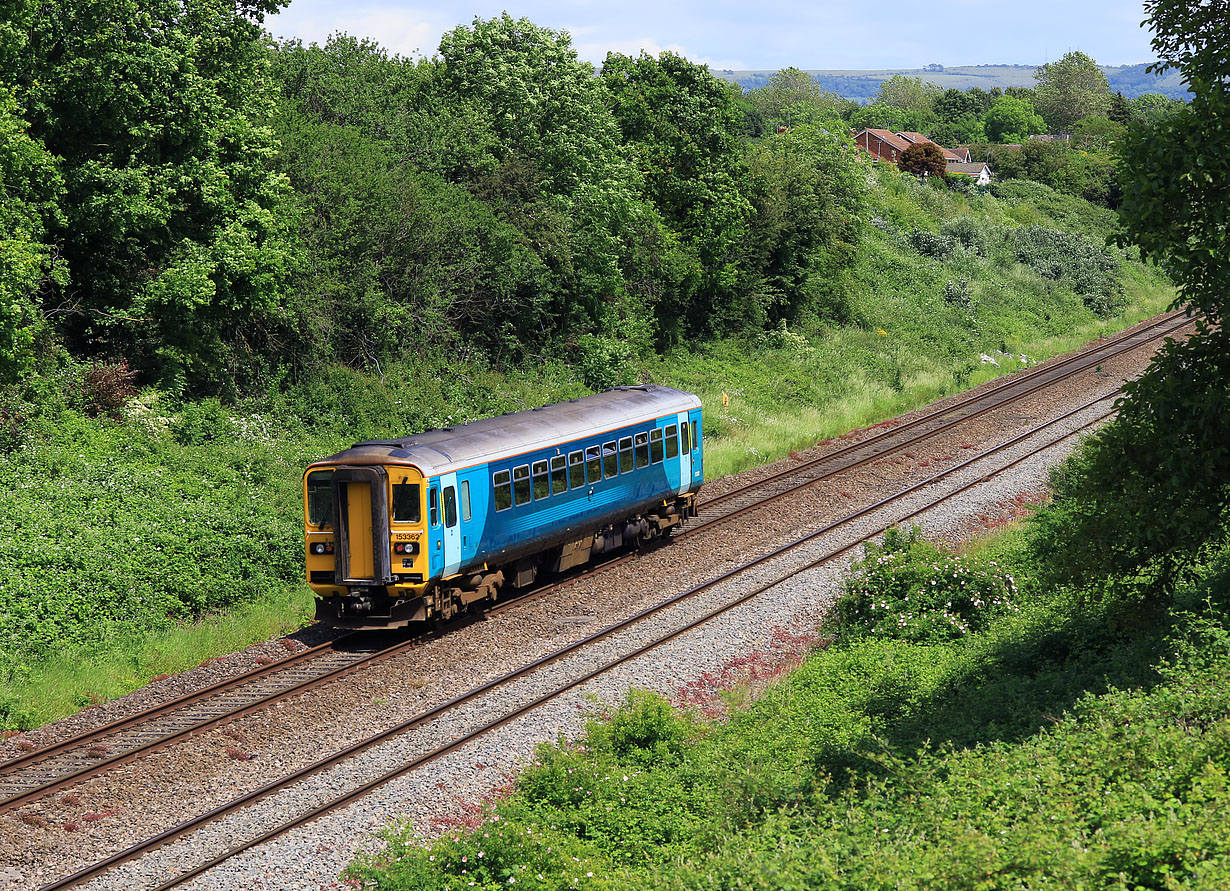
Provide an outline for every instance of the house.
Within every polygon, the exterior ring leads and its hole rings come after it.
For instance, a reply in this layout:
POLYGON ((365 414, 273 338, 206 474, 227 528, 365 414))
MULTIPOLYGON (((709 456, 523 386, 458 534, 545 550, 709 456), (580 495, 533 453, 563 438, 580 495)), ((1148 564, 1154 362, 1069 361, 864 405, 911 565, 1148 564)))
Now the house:
POLYGON ((854 135, 854 142, 867 151, 875 158, 896 163, 899 155, 911 145, 928 143, 936 145, 941 151, 949 168, 954 164, 970 162, 968 147, 954 152, 942 146, 920 133, 912 131, 895 131, 867 128, 854 135))
POLYGON ((976 185, 983 186, 990 183, 992 176, 989 166, 983 162, 959 162, 955 163, 949 162, 947 166, 947 174, 960 174, 971 177, 976 185))
POLYGON ((905 139, 892 131, 872 128, 866 128, 853 135, 855 143, 878 160, 887 161, 896 164, 900 155, 913 143, 909 140, 905 139))

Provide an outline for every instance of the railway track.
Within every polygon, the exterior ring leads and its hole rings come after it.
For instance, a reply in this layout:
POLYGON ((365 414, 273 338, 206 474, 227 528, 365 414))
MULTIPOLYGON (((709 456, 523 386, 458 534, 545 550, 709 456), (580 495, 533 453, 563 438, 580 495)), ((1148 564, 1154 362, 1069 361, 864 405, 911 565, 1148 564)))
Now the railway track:
MULTIPOLYGON (((343 652, 336 642, 309 650, 139 715, 0 764, 0 812, 70 786, 192 734, 216 726, 342 676, 361 667, 406 652, 428 635, 356 652, 343 652)), ((1178 313, 1160 318, 1152 324, 1101 342, 1091 349, 998 381, 948 405, 809 461, 804 462, 703 503, 701 521, 676 536, 691 535, 771 503, 846 470, 896 452, 1130 352, 1189 325, 1192 321, 1178 313)), ((487 616, 556 590, 557 585, 548 585, 488 610, 487 616)), ((586 575, 634 558, 631 553, 595 567, 586 575)))
MULTIPOLYGON (((186 867, 153 867, 154 881, 140 886, 162 891, 175 887, 242 853, 348 804, 374 790, 452 752, 613 669, 650 652, 803 573, 822 567, 885 531, 890 525, 906 522, 1083 431, 1112 415, 1117 389, 966 459, 890 496, 858 510, 610 626, 458 696, 341 751, 146 840, 78 872, 44 886, 42 891, 53 891, 78 885, 208 825, 225 819, 318 774, 346 764, 379 747, 380 762, 391 760, 386 744, 444 719, 464 722, 463 709, 476 703, 497 703, 490 718, 470 718, 474 725, 421 752, 401 759, 381 773, 291 817, 270 819, 265 828, 186 867), (970 478, 953 487, 918 498, 950 477, 973 470, 970 478), (857 522, 865 526, 853 537, 829 542, 834 532, 857 522), (1092 411, 1073 429, 1042 437, 1052 427, 1092 411), (599 643, 613 643, 614 653, 591 653, 599 643), (978 466, 1006 453, 1007 457, 993 468, 978 466), (677 613, 687 603, 695 607, 691 612, 677 613), (641 632, 627 641, 622 637, 629 632, 641 632), (549 677, 552 668, 562 677, 549 677)), ((125 887, 137 887, 141 879, 132 874, 124 877, 125 887)))
MULTIPOLYGON (((403 652, 423 637, 374 649, 355 635, 299 653, 118 722, 112 723, 0 764, 0 813, 140 756, 154 748, 233 719, 378 660, 403 652)), ((991 386, 910 421, 703 502, 702 518, 675 536, 680 539, 755 510, 832 476, 918 444, 922 440, 997 409, 1176 332, 1191 322, 1181 313, 1171 313, 1149 325, 1099 342, 1095 347, 996 382, 991 386)), ((489 610, 489 615, 556 590, 553 582, 489 610)), ((593 567, 591 572, 634 558, 630 553, 593 567)))

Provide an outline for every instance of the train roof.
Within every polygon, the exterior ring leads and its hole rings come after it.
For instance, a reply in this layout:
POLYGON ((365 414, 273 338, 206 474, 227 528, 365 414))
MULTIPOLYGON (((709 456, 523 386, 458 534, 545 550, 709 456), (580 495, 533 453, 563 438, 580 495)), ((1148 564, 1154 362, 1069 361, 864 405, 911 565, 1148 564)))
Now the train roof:
POLYGON ((400 439, 363 441, 318 463, 403 463, 416 465, 427 477, 552 446, 670 414, 701 408, 701 401, 694 394, 659 385, 639 385, 614 388, 602 393, 537 408, 484 419, 453 427, 427 431, 400 439))

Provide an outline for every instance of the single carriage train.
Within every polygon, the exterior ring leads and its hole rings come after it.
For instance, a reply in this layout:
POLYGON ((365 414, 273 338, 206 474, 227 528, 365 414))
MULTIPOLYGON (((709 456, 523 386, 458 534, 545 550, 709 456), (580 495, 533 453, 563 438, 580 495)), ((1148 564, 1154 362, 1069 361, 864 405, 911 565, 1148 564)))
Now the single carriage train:
POLYGON ((307 581, 317 596, 317 619, 348 628, 390 628, 432 618, 448 619, 462 609, 497 599, 503 591, 531 586, 540 571, 560 572, 618 548, 664 536, 696 514, 695 497, 703 479, 701 402, 695 395, 663 386, 620 387, 600 394, 394 440, 369 440, 309 466, 304 477, 307 581))

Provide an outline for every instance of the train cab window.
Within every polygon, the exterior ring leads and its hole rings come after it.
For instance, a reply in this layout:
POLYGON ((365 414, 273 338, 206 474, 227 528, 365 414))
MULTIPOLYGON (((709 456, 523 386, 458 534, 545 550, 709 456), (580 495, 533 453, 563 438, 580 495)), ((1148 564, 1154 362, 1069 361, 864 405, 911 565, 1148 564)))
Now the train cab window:
POLYGON ((633 444, 632 437, 625 437, 619 440, 619 455, 620 473, 626 473, 630 472, 634 469, 633 454, 633 444))
POLYGON ((448 486, 443 489, 443 498, 444 518, 445 526, 449 528, 456 526, 458 517, 457 510, 457 502, 456 491, 453 486, 448 486))
POLYGON ((434 526, 439 524, 439 514, 438 491, 434 486, 429 489, 428 497, 430 525, 434 526))
POLYGON ((655 464, 663 462, 663 431, 659 428, 651 429, 649 438, 650 442, 651 461, 655 464))
POLYGON ((690 429, 688 423, 684 422, 681 426, 682 440, 682 451, 686 453, 691 451, 690 436, 690 429))
POLYGON ((692 451, 698 449, 700 445, 698 434, 697 422, 692 420, 691 425, 692 451))
POLYGON ((665 435, 665 444, 666 456, 667 460, 676 458, 679 452, 678 431, 676 425, 671 425, 666 428, 665 435))
POLYGON ((421 519, 421 506, 420 485, 416 483, 401 483, 393 485, 393 494, 392 505, 394 522, 419 523, 421 519))
POLYGON ((585 484, 584 459, 582 452, 578 450, 570 453, 569 458, 569 471, 570 487, 574 489, 583 488, 585 484))
POLYGON ((494 504, 497 512, 505 510, 512 506, 512 490, 510 473, 507 469, 493 473, 494 504))
POLYGON ((639 469, 649 465, 649 452, 648 437, 647 433, 639 433, 635 435, 635 447, 636 467, 639 469))
POLYGON ((563 455, 557 455, 552 457, 550 462, 551 476, 551 491, 553 495, 562 493, 568 491, 567 466, 567 458, 563 455))
POLYGON ((313 472, 307 476, 307 504, 308 522, 315 526, 329 526, 333 524, 332 513, 332 484, 333 470, 313 472))
POLYGON ((600 454, 601 451, 599 446, 591 446, 586 449, 586 464, 588 480, 591 484, 602 480, 602 466, 600 454))
POLYGON ((460 490, 462 513, 462 518, 464 522, 469 522, 472 517, 470 494, 470 485, 468 480, 463 480, 460 485, 460 490))
POLYGON ((618 455, 616 443, 612 441, 603 444, 602 448, 604 477, 608 479, 614 478, 618 473, 618 455))
POLYGON ((532 466, 533 496, 535 500, 540 500, 549 497, 550 493, 550 483, 548 475, 548 462, 544 460, 534 462, 532 466))
POLYGON ((530 470, 528 465, 521 465, 513 469, 513 486, 515 505, 520 506, 529 502, 531 493, 530 476, 530 470))

